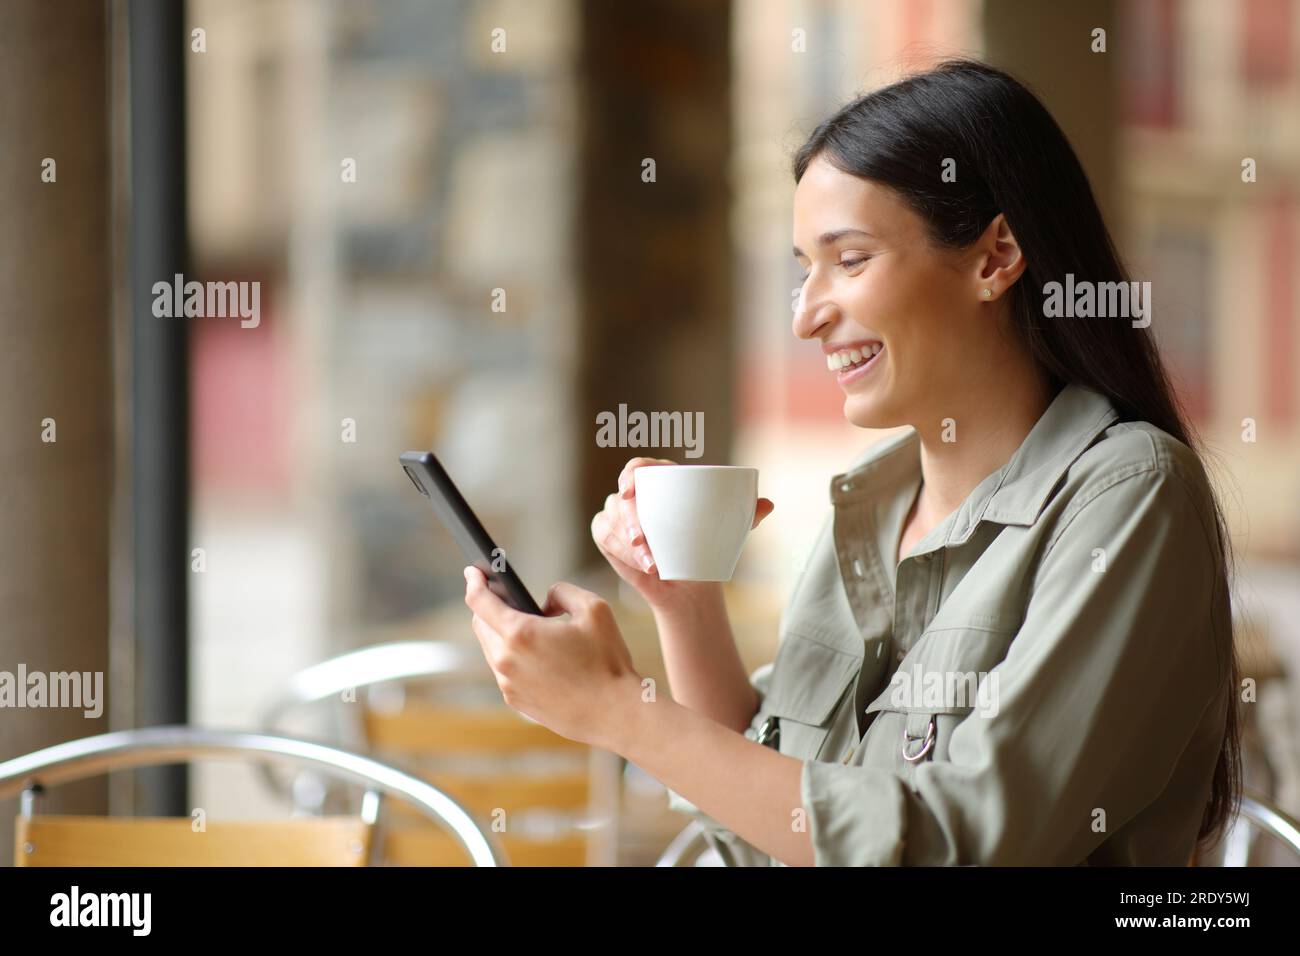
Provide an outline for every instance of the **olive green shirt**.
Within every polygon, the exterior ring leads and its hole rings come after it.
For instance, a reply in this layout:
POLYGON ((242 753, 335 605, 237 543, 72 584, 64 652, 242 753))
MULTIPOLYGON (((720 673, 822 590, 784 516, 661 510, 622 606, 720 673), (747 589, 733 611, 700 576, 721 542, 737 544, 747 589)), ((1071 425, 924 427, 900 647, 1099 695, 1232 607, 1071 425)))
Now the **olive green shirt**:
MULTIPOLYGON (((761 703, 745 735, 753 740, 776 717, 779 752, 801 759, 801 808, 791 808, 791 825, 810 832, 816 865, 1186 865, 1193 849, 1224 734, 1231 611, 1216 538, 1211 491, 1199 460, 1187 446, 1146 422, 1123 422, 1106 396, 1069 384, 1058 394, 1006 465, 985 479, 900 562, 897 556, 902 527, 921 484, 918 434, 911 428, 880 441, 830 484, 831 510, 782 617, 777 658, 749 676, 761 703)), ((670 790, 670 806, 695 817, 727 865, 782 865, 670 790)))

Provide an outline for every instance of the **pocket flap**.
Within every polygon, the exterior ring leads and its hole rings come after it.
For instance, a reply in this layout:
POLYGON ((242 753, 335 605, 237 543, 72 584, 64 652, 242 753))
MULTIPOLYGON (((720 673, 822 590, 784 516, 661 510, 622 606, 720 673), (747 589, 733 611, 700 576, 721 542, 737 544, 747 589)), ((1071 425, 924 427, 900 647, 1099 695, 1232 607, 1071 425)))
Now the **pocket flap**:
MULTIPOLYGON (((938 702, 935 698, 931 698, 928 704, 922 687, 920 697, 911 698, 912 690, 903 691, 901 696, 895 696, 895 685, 891 684, 865 708, 865 713, 869 714, 878 711, 890 711, 910 715, 931 716, 941 714, 965 715, 972 711, 976 705, 972 702, 962 704, 946 701, 938 702)), ((909 722, 909 727, 915 725, 909 722)))
POLYGON ((787 718, 807 724, 820 725, 829 720, 846 687, 861 670, 862 660, 795 632, 787 632, 778 651, 771 675, 771 682, 765 705, 766 712, 781 718, 787 718))
POLYGON ((945 628, 926 633, 899 666, 879 695, 865 709, 866 713, 885 710, 908 714, 967 714, 976 707, 990 703, 985 697, 996 688, 996 683, 986 688, 989 672, 1002 660, 1011 637, 1009 633, 977 628, 945 628))

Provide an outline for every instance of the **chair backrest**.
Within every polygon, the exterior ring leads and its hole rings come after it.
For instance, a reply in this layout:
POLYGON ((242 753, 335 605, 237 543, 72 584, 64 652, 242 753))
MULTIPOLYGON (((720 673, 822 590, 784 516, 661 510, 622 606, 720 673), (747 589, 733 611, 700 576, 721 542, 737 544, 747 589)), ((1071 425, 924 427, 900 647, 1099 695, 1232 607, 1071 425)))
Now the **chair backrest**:
POLYGON ((499 865, 505 857, 497 839, 476 825, 472 816, 454 799, 432 785, 371 759, 316 743, 279 736, 174 726, 111 733, 72 741, 0 763, 0 798, 23 792, 15 844, 17 865, 319 865, 360 865, 368 861, 373 843, 371 834, 386 796, 399 798, 445 828, 465 859, 479 865, 499 865), (198 829, 190 819, 43 816, 36 813, 37 802, 45 787, 115 770, 233 756, 283 764, 314 766, 366 789, 359 816, 269 823, 206 822, 198 829))
MULTIPOLYGON (((393 713, 368 707, 363 713, 367 741, 373 753, 421 769, 420 775, 462 803, 486 825, 495 828, 511 865, 582 866, 589 862, 591 851, 589 832, 574 825, 584 819, 593 805, 592 749, 568 740, 506 708, 453 707, 414 700, 393 713)), ((402 864, 438 856, 452 866, 455 852, 442 834, 424 825, 397 825, 397 813, 383 836, 383 858, 402 864)))
MULTIPOLYGON (((616 756, 568 740, 501 705, 497 689, 478 649, 464 643, 436 641, 400 641, 364 648, 312 666, 293 678, 285 694, 267 710, 264 725, 270 727, 304 704, 331 701, 342 714, 338 731, 353 746, 405 767, 457 799, 496 834, 508 860, 514 865, 580 866, 586 864, 608 865, 615 862, 620 763, 616 756), (490 707, 459 701, 452 691, 472 690, 477 684, 490 707), (395 690, 396 702, 385 705, 380 690, 395 690), (354 694, 349 703, 339 703, 346 693, 354 694)), ((464 862, 464 854, 441 833, 399 811, 391 815, 378 839, 381 858, 406 866, 429 860, 439 866, 464 862)))

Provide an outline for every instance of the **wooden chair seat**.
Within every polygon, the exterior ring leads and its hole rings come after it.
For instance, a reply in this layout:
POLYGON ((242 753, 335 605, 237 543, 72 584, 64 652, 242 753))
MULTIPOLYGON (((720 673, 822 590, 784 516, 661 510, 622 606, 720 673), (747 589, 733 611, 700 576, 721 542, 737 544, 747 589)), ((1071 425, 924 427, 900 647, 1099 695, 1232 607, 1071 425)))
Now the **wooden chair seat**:
MULTIPOLYGON (((389 864, 401 866, 468 866, 470 862, 463 849, 445 832, 436 828, 419 824, 394 824, 386 826, 382 839, 383 859, 389 864)), ((587 864, 587 837, 579 831, 542 839, 538 839, 506 833, 496 834, 512 866, 542 866, 581 867, 587 864)))
MULTIPOLYGON (((372 841, 372 827, 356 817, 333 817, 271 821, 208 821, 203 831, 195 832, 190 818, 149 818, 60 815, 36 815, 16 818, 15 866, 37 866, 365 866, 372 841)), ((449 835, 446 840, 467 860, 464 852, 449 835)))

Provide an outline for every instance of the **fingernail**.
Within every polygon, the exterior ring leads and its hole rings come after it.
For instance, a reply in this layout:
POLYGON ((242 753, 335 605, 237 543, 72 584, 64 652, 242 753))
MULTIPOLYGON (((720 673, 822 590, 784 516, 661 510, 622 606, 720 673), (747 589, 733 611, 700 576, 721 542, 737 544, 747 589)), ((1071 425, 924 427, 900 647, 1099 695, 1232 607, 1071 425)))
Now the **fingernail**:
POLYGON ((640 561, 643 571, 648 572, 653 564, 652 558, 647 554, 642 554, 640 561))

